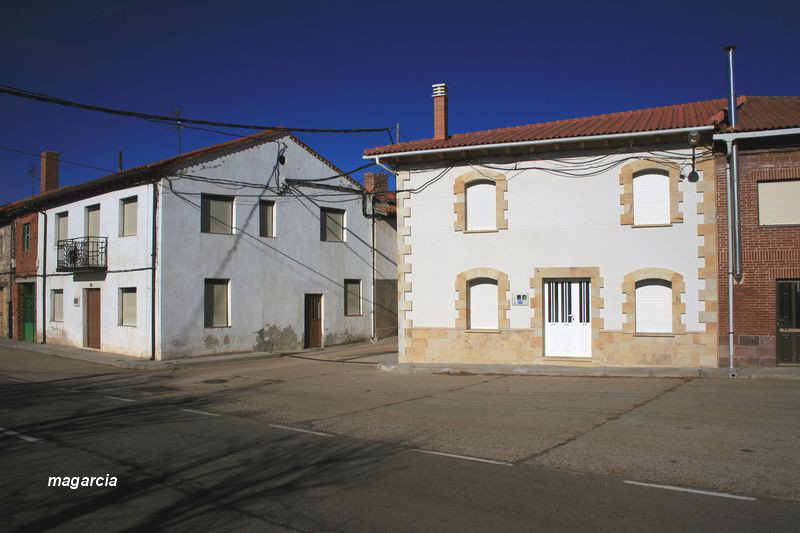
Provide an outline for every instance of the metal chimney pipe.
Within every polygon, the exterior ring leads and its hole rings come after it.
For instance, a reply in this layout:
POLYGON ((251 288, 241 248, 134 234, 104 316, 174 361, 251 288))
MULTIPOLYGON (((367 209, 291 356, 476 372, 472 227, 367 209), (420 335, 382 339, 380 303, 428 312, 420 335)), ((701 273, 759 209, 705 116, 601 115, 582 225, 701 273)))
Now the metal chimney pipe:
POLYGON ((733 53, 737 46, 730 45, 724 49, 728 54, 729 85, 728 110, 728 123, 731 128, 735 128, 737 124, 737 113, 736 100, 734 88, 733 59, 733 53))

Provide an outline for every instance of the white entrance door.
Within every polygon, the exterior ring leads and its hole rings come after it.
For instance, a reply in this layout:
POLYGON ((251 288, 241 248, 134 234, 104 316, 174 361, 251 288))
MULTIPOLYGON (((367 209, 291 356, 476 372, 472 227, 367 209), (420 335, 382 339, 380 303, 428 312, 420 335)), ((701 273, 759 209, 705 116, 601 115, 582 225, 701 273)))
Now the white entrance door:
POLYGON ((586 280, 547 280, 544 284, 544 307, 545 329, 544 334, 545 356, 578 357, 591 357, 591 349, 590 282, 586 280))

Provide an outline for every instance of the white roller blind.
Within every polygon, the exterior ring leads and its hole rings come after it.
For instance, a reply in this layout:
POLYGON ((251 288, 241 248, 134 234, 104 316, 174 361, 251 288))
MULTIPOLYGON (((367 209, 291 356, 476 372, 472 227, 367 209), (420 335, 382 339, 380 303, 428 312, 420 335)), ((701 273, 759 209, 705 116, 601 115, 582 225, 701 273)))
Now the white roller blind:
POLYGON ((486 182, 480 182, 470 185, 466 189, 466 212, 467 230, 487 230, 496 229, 496 199, 495 184, 486 182))
POLYGON ((335 242, 343 242, 344 238, 344 212, 339 210, 327 209, 323 208, 322 211, 323 235, 323 240, 335 242))
POLYGON ((63 290, 53 290, 52 307, 52 321, 59 322, 63 322, 63 290))
POLYGON ((645 280, 637 284, 635 290, 635 309, 636 331, 640 333, 672 333, 672 289, 668 282, 660 280, 645 280))
POLYGON ((204 306, 205 310, 205 327, 223 327, 229 325, 228 316, 228 280, 205 280, 204 306))
POLYGON ((99 230, 100 222, 100 208, 101 207, 97 206, 87 208, 86 213, 86 218, 87 236, 100 236, 99 230))
POLYGON ((361 284, 359 280, 346 280, 345 283, 346 292, 345 311, 346 315, 361 315, 361 284))
POLYGON ((633 178, 633 199, 634 225, 670 224, 670 200, 669 177, 661 174, 644 174, 633 178))
POLYGON ((121 296, 121 324, 128 326, 136 326, 136 320, 137 293, 135 288, 124 288, 120 290, 121 296))
POLYGON ((274 235, 273 221, 274 211, 274 202, 268 201, 261 201, 259 204, 260 230, 260 236, 265 237, 273 237, 274 235))
POLYGON ((57 215, 57 240, 64 240, 68 238, 68 213, 62 213, 57 215))
POLYGON ((498 288, 496 280, 484 279, 479 279, 470 282, 469 289, 469 329, 498 329, 498 288))
POLYGON ((226 234, 232 233, 232 222, 233 202, 231 199, 211 198, 203 198, 206 209, 208 229, 207 231, 211 233, 226 234))
POLYGON ((791 181, 765 182, 758 182, 759 225, 800 225, 800 179, 791 181))
POLYGON ((122 236, 127 236, 136 235, 137 231, 137 220, 138 202, 137 198, 130 198, 122 200, 122 236))

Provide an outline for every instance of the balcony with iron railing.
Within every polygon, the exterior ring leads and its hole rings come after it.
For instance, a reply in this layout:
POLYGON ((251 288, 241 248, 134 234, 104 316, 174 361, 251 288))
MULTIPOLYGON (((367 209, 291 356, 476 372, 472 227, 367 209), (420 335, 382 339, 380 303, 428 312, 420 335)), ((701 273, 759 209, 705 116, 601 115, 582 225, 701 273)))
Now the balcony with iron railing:
POLYGON ((107 237, 81 237, 79 238, 59 240, 57 246, 57 271, 67 272, 74 271, 101 271, 107 269, 107 237))

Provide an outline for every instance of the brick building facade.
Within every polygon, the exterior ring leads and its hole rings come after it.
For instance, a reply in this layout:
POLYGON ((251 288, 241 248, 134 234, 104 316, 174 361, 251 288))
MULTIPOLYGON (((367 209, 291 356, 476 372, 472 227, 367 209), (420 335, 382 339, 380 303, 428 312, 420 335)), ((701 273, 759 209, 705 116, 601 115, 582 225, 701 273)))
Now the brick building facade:
POLYGON ((14 255, 15 264, 12 270, 11 295, 12 333, 11 337, 16 340, 27 340, 34 341, 38 335, 36 325, 36 297, 32 301, 32 309, 24 310, 25 293, 36 295, 36 284, 38 260, 38 213, 29 213, 13 219, 14 255), (26 315, 29 322, 32 316, 33 327, 33 338, 26 338, 25 333, 26 315))
MULTIPOLYGON (((748 139, 740 141, 739 155, 740 215, 743 275, 741 281, 734 284, 733 294, 734 310, 734 367, 773 367, 780 363, 777 356, 776 336, 777 332, 777 284, 779 280, 800 280, 800 225, 761 225, 759 221, 759 182, 800 180, 800 135, 748 139)), ((728 228, 725 155, 718 155, 716 164, 719 262, 718 266, 719 294, 719 365, 729 365, 728 323, 728 253, 727 248, 728 228)))

